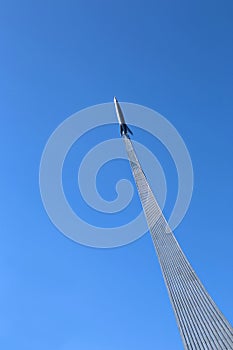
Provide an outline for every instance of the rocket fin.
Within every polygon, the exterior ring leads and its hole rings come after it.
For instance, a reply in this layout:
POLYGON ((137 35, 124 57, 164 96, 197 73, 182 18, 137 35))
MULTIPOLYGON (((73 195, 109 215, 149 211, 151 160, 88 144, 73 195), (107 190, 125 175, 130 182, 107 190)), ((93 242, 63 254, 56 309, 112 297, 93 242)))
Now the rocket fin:
POLYGON ((122 136, 123 132, 123 127, 121 123, 120 125, 120 133, 122 136))
POLYGON ((127 132, 128 130, 130 134, 133 135, 133 133, 127 125, 127 132))

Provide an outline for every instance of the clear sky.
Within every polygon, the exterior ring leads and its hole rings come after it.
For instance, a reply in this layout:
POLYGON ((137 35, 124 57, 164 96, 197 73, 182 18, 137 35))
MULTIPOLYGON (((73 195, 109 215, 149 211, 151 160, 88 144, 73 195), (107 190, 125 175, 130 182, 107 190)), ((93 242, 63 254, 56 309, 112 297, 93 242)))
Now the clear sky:
MULTIPOLYGON (((1 278, 0 299, 0 347, 5 350, 74 350, 182 349, 182 344, 154 249, 148 233, 135 242, 124 247, 104 250, 85 247, 73 242, 60 233, 50 221, 41 202, 38 181, 40 159, 45 143, 55 128, 70 115, 92 105, 112 101, 115 94, 120 101, 133 102, 150 107, 163 115, 176 127, 188 147, 193 163, 195 183, 192 201, 187 215, 175 232, 176 237, 195 270, 210 294, 229 321, 233 323, 232 240, 232 119, 233 5, 232 1, 137 0, 99 1, 20 1, 2 0, 0 12, 0 54, 1 176, 1 234, 0 263, 1 278)), ((124 160, 102 169, 98 185, 106 199, 116 194, 113 184, 105 191, 106 178, 115 180, 116 168, 120 176, 131 179, 129 166, 124 160)), ((102 140, 119 136, 118 125, 94 130, 77 148, 75 157, 80 157, 80 150, 102 140)), ((165 209, 165 215, 173 205, 176 182, 165 155, 160 160, 170 181, 168 200, 165 209)), ((157 157, 164 153, 149 136, 134 129, 134 139, 146 144, 157 157)), ((66 184, 69 172, 73 182, 75 169, 71 160, 67 166, 66 184)), ((79 207, 86 219, 95 220, 88 208, 79 207)), ((112 227, 120 220, 125 220, 128 212, 121 212, 122 218, 112 217, 112 227)), ((67 187, 67 195, 74 201, 78 192, 67 187)), ((136 210, 140 206, 138 198, 134 198, 136 210)))

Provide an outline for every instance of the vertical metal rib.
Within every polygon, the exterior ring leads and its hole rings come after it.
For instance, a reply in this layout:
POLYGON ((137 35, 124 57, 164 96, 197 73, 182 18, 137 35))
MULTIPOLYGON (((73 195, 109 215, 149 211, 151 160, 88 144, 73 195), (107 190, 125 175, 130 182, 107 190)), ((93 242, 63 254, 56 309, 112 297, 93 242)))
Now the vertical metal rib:
POLYGON ((233 331, 231 326, 209 295, 192 268, 171 231, 166 221, 149 185, 135 153, 131 140, 125 134, 123 136, 131 167, 151 235, 159 261, 164 279, 173 308, 185 349, 215 350, 228 350, 233 349, 233 331))

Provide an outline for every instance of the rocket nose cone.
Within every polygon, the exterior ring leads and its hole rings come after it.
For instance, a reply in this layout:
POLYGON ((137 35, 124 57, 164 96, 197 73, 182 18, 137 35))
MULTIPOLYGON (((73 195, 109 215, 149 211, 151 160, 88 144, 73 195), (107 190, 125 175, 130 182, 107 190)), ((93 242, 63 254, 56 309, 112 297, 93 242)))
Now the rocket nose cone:
POLYGON ((114 96, 114 102, 118 102, 117 98, 114 96))

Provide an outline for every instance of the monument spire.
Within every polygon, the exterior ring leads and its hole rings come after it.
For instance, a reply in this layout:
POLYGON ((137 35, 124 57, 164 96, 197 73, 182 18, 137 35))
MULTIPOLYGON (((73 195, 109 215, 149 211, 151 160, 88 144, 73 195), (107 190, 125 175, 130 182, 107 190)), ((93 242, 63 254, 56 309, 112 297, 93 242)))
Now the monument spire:
POLYGON ((164 279, 185 349, 190 350, 207 350, 205 349, 228 350, 233 349, 233 334, 232 327, 218 308, 204 287, 194 271, 179 245, 164 216, 159 206, 138 160, 128 133, 128 128, 126 124, 118 101, 114 99, 117 114, 121 129, 121 135, 125 144, 131 168, 145 215, 152 239, 158 258, 164 279))

